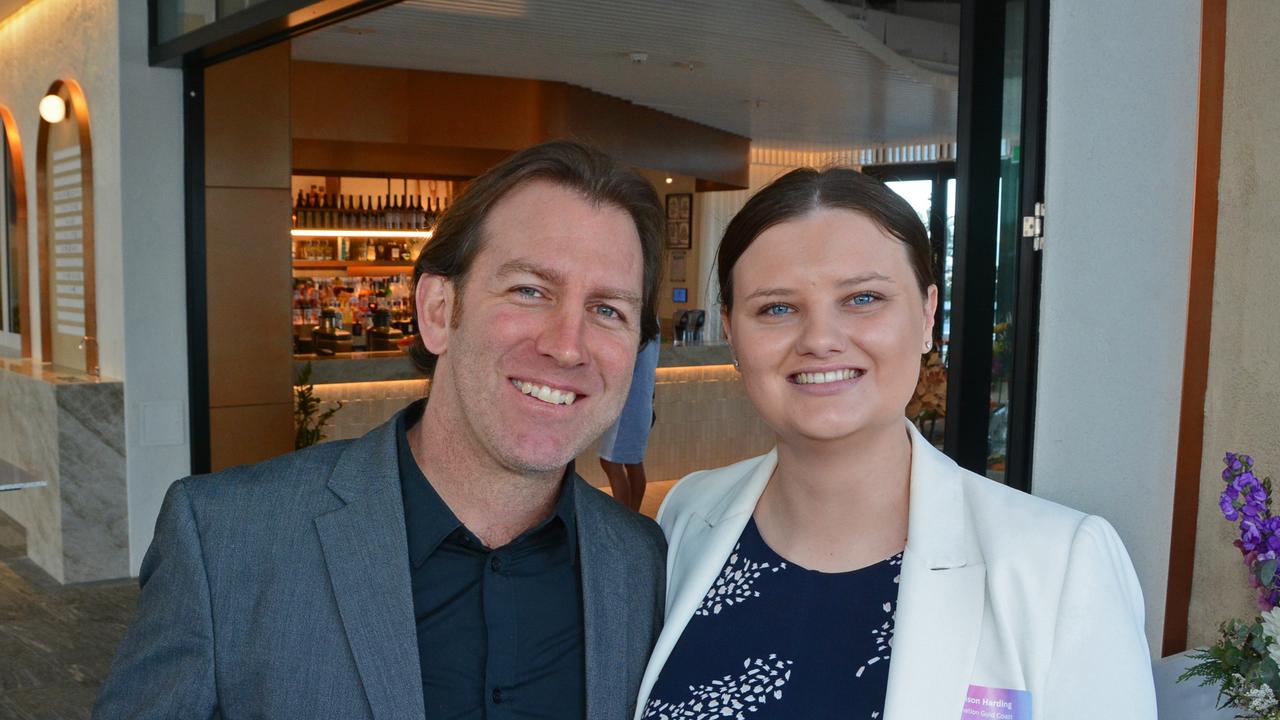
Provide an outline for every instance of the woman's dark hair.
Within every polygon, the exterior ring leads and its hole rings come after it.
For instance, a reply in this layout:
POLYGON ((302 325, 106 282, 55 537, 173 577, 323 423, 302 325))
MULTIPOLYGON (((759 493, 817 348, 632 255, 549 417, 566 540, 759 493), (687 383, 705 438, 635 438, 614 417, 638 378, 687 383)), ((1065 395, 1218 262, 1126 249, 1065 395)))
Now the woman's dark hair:
MULTIPOLYGON (((483 246, 485 220, 499 201, 516 188, 533 181, 546 181, 576 192, 593 204, 617 207, 630 215, 640 239, 644 271, 643 300, 640 320, 641 344, 658 334, 655 306, 659 283, 660 245, 665 217, 656 192, 646 180, 599 150, 574 141, 558 140, 539 144, 517 153, 475 179, 445 213, 416 261, 412 284, 415 298, 418 281, 424 275, 442 276, 452 281, 460 292, 475 259, 483 246)), ((433 374, 437 358, 419 341, 411 346, 410 354, 416 366, 429 377, 433 374)), ((460 304, 455 306, 453 322, 458 320, 460 309, 460 304)))
POLYGON ((759 235, 774 226, 822 209, 839 209, 852 211, 868 217, 887 233, 905 244, 920 289, 923 294, 934 281, 931 247, 927 233, 919 217, 907 201, 880 181, 849 168, 831 167, 826 169, 802 168, 788 172, 752 196, 728 224, 717 253, 716 264, 721 306, 727 311, 731 309, 733 301, 732 271, 737 261, 759 235))

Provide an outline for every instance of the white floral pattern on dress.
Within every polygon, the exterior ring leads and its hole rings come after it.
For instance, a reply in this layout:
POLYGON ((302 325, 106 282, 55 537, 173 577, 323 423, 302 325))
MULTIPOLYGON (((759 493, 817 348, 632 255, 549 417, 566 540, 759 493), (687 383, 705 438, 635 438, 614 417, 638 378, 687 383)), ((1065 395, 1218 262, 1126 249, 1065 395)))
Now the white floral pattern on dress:
MULTIPOLYGON (((855 672, 855 677, 861 678, 867 668, 881 661, 888 661, 890 657, 895 620, 894 602, 884 602, 881 607, 888 617, 882 624, 870 631, 875 650, 871 655, 855 672)), ((889 565, 899 567, 902 563, 903 555, 901 553, 889 559, 889 565)), ((894 584, 899 584, 900 574, 894 577, 894 584)))
POLYGON ((708 591, 700 606, 695 612, 695 616, 707 616, 720 613, 723 608, 739 604, 750 598, 759 597, 759 592, 752 589, 755 582, 767 569, 771 574, 787 569, 787 562, 782 562, 776 567, 767 562, 754 562, 740 555, 741 542, 738 542, 723 569, 721 573, 708 591))
POLYGON ((743 662, 745 672, 735 677, 728 675, 703 685, 689 687, 690 697, 679 703, 672 703, 656 698, 650 700, 642 717, 648 720, 710 720, 726 718, 744 720, 748 713, 754 713, 771 700, 781 700, 784 687, 791 677, 792 660, 780 660, 774 653, 767 659, 748 659, 743 662))

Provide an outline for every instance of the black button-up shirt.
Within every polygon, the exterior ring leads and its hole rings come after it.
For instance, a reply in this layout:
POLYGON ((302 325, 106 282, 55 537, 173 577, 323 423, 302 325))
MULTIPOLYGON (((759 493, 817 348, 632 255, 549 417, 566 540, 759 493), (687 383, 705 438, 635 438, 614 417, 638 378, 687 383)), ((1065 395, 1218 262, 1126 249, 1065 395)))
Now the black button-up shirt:
POLYGON ((401 414, 397 422, 399 460, 424 703, 428 720, 568 719, 585 717, 584 635, 573 496, 573 467, 568 468, 553 515, 505 546, 490 550, 458 520, 422 473, 410 450, 407 432, 420 418, 426 402, 420 400, 401 414))

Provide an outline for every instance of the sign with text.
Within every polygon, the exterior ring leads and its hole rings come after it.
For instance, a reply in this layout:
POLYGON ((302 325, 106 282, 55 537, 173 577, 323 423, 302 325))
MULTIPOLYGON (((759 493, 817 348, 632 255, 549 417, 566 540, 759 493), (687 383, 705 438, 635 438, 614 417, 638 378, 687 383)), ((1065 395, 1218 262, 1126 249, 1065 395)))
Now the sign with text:
POLYGON ((94 293, 92 186, 88 117, 83 94, 72 81, 58 81, 49 91, 64 99, 67 109, 65 118, 57 123, 41 122, 39 154, 39 187, 41 208, 41 299, 45 360, 62 367, 96 374, 98 366, 94 293))

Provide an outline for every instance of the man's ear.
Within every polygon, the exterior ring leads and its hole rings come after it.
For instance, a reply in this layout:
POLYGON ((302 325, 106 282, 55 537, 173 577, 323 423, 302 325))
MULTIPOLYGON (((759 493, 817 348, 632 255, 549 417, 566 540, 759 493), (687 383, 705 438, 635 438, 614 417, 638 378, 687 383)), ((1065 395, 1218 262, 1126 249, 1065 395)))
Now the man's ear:
POLYGON ((418 281, 415 294, 419 334, 426 349, 433 354, 438 356, 443 355, 447 348, 456 296, 454 284, 446 277, 439 275, 423 274, 418 281))

